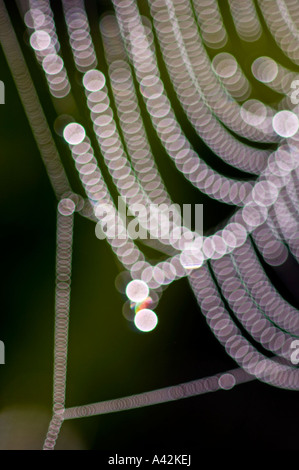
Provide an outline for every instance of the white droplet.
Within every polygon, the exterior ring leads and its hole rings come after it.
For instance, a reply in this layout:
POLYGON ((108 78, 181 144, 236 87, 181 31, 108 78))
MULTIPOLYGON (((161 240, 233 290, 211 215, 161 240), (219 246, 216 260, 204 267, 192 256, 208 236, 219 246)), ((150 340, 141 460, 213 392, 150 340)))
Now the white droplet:
POLYGON ((64 139, 66 140, 68 144, 72 145, 76 145, 81 143, 84 139, 86 135, 85 130, 80 124, 76 123, 70 123, 64 128, 63 135, 64 139))
POLYGON ((58 205, 58 209, 61 214, 66 216, 69 215, 73 214, 76 208, 75 202, 68 198, 65 198, 60 201, 58 205))
POLYGON ((45 31, 41 30, 37 31, 36 31, 31 35, 30 39, 30 43, 33 49, 40 51, 47 49, 50 46, 51 42, 51 38, 49 34, 45 31))
POLYGON ((236 383, 235 377, 231 374, 229 373, 225 373, 227 374, 223 374, 218 380, 218 383, 221 388, 225 390, 228 390, 234 387, 236 383))
POLYGON ((158 322, 158 319, 156 313, 149 309, 143 309, 139 311, 138 311, 134 319, 135 326, 141 331, 146 332, 152 331, 156 326, 158 322))
POLYGON ((45 15, 40 9, 34 8, 27 11, 24 17, 24 21, 26 25, 30 28, 35 29, 39 28, 44 24, 45 20, 45 15))
POLYGON ((128 283, 126 290, 126 294, 129 299, 134 302, 140 302, 147 298, 149 294, 149 288, 147 284, 144 281, 140 280, 134 280, 128 283))
POLYGON ((275 114, 272 121, 273 129, 279 136, 284 137, 291 137, 296 134, 299 128, 299 120, 296 114, 290 111, 284 110, 275 114))

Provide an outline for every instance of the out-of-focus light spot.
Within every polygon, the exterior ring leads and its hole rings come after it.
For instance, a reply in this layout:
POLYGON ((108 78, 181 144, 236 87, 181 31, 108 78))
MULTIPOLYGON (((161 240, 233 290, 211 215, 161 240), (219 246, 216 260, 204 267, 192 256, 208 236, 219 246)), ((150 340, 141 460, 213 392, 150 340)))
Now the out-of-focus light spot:
POLYGON ((24 21, 27 27, 34 29, 40 27, 44 24, 45 20, 45 16, 41 10, 37 9, 31 9, 26 12, 26 13, 24 17, 24 21))
POLYGON ((273 129, 279 136, 284 137, 291 137, 296 134, 299 128, 299 120, 295 113, 287 110, 283 110, 275 114, 272 121, 273 129))
POLYGON ((156 326, 158 322, 158 320, 157 316, 152 310, 148 309, 141 309, 143 310, 139 310, 135 316, 134 321, 135 325, 140 331, 147 332, 152 331, 156 326))
POLYGON ((136 315, 140 310, 147 309, 148 307, 152 307, 152 299, 151 297, 147 297, 147 298, 140 302, 134 303, 131 304, 131 308, 134 308, 136 315))
POLYGON ((245 102, 243 104, 240 111, 241 116, 245 122, 253 126, 258 126, 263 123, 266 118, 267 114, 267 111, 265 105, 261 102, 257 100, 251 99, 253 100, 248 100, 245 102))
POLYGON ((292 170, 298 167, 298 160, 295 156, 296 154, 296 150, 292 153, 291 147, 287 146, 280 146, 276 153, 275 154, 275 161, 278 169, 278 173, 279 175, 288 173, 292 170))
POLYGON ((50 75, 55 75, 59 73, 63 68, 64 64, 63 65, 63 60, 56 54, 48 54, 44 59, 42 63, 42 66, 45 72, 50 75))
POLYGON ((76 123, 71 123, 66 126, 63 132, 63 136, 67 143, 71 145, 76 145, 82 142, 84 139, 86 135, 85 130, 80 124, 76 123))
POLYGON ((241 246, 245 243, 247 237, 247 233, 245 229, 241 224, 237 223, 229 223, 226 227, 222 232, 222 237, 226 244, 231 250, 241 246))
POLYGON ((265 56, 257 58, 252 64, 252 67, 251 67, 254 77, 259 81, 263 83, 269 83, 273 81, 277 76, 278 74, 278 66, 276 62, 272 59, 268 57, 265 56))
POLYGON ((60 136, 63 136, 63 133, 66 126, 71 123, 75 121, 74 120, 71 116, 67 115, 64 114, 57 117, 54 123, 54 129, 56 133, 60 136))
POLYGON ((126 320, 132 322, 134 322, 135 316, 135 311, 132 309, 129 301, 126 301, 123 306, 122 309, 122 313, 126 320))
POLYGON ((66 199, 63 199, 59 202, 58 209, 61 215, 70 215, 74 212, 76 207, 75 202, 68 198, 64 198, 66 199))
POLYGON ((147 284, 144 281, 140 280, 133 280, 127 285, 126 292, 127 297, 133 302, 140 302, 144 300, 148 297, 149 292, 149 288, 147 284))
POLYGON ((260 206, 269 206, 273 204, 277 198, 278 194, 278 190, 276 186, 272 183, 267 181, 261 181, 257 183, 256 184, 252 193, 254 201, 260 206))
POLYGON ((213 67, 215 71, 220 77, 225 78, 232 77, 236 72, 238 68, 238 66, 236 60, 231 54, 227 53, 218 53, 214 58, 212 62, 213 67))
MULTIPOLYGON (((42 407, 29 404, 27 405, 17 405, 9 406, 2 409, 0 415, 0 451, 7 450, 33 450, 42 448, 44 438, 50 418, 49 412, 42 407)), ((64 432, 57 444, 56 449, 87 450, 82 436, 70 422, 64 430, 64 432)))
POLYGON ((51 42, 51 38, 49 34, 45 31, 39 30, 40 31, 36 31, 31 35, 30 39, 30 43, 33 49, 37 51, 41 51, 46 49, 50 46, 51 42))
POLYGON ((105 76, 100 71, 96 70, 91 70, 87 72, 86 72, 83 77, 83 84, 86 89, 91 92, 94 92, 99 91, 104 87, 105 83, 105 76))
POLYGON ((231 374, 228 373, 224 374, 219 378, 218 383, 221 388, 225 390, 229 390, 229 389, 233 388, 236 383, 235 377, 231 374))
POLYGON ((115 286, 118 291, 123 294, 125 293, 127 284, 132 280, 130 273, 127 271, 123 271, 116 276, 115 281, 115 286))
POLYGON ((265 206, 255 205, 254 201, 250 203, 246 204, 242 210, 242 217, 244 221, 248 226, 251 229, 257 227, 263 223, 267 218, 268 212, 265 206))
POLYGON ((201 243, 200 245, 192 243, 190 243, 186 245, 186 248, 181 252, 180 259, 181 264, 184 268, 189 270, 192 269, 196 269, 202 266, 202 265, 204 261, 204 256, 201 247, 201 243))

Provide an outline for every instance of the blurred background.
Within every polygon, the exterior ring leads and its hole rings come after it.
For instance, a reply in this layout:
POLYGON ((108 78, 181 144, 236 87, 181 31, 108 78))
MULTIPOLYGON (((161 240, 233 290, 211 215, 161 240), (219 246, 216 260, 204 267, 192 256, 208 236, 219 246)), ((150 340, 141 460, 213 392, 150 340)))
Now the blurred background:
MULTIPOLYGON (((0 366, 0 449, 41 449, 51 415, 52 399, 56 222, 56 201, 3 51, 0 46, 0 78, 5 84, 5 105, 0 105, 1 165, 1 244, 2 260, 0 336, 6 347, 6 364, 0 366)), ((94 223, 76 214, 75 219, 66 406, 73 406, 121 397, 168 386, 227 371, 236 365, 211 333, 199 309, 186 279, 174 282, 164 292, 156 310, 159 320, 157 328, 149 334, 138 332, 122 313, 125 298, 116 290, 115 280, 122 270, 106 242, 96 239, 94 223)), ((56 449, 90 449, 115 451, 135 449, 141 451, 175 449, 179 450, 222 449, 297 449, 298 393, 279 389, 254 381, 234 388, 161 405, 64 422, 56 449)), ((256 81, 251 72, 251 64, 258 56, 270 56, 289 69, 297 71, 294 65, 278 48, 263 22, 263 35, 253 43, 241 41, 236 33, 226 0, 219 2, 230 39, 221 50, 207 49, 211 59, 217 53, 224 51, 234 55, 253 86, 251 96, 275 107, 283 97, 256 81)), ((147 131, 159 169, 173 201, 180 204, 204 203, 204 234, 211 233, 234 212, 235 208, 210 199, 197 191, 180 175, 166 155, 143 109, 147 131)), ((5 5, 8 11, 54 138, 74 191, 83 195, 67 145, 53 128, 57 116, 42 70, 35 60, 17 2, 5 0, 5 5)), ((75 103, 63 112, 88 125, 88 111, 81 99, 81 80, 72 60, 60 0, 53 0, 51 4, 60 41, 63 59, 68 69, 75 103)), ((250 176, 223 163, 202 143, 183 113, 159 54, 161 75, 177 117, 185 133, 203 159, 222 174, 246 180, 250 176)), ((287 264, 274 269, 264 266, 273 283, 287 300, 298 309, 298 269, 290 259, 287 264)), ((99 20, 103 14, 114 11, 109 0, 86 0, 85 4, 101 71, 107 72, 99 30, 99 20)), ((142 13, 150 18, 147 2, 143 0, 138 2, 142 13)), ((150 257, 158 259, 158 254, 147 250, 150 257)), ((95 148, 96 157, 101 160, 100 152, 95 148)))

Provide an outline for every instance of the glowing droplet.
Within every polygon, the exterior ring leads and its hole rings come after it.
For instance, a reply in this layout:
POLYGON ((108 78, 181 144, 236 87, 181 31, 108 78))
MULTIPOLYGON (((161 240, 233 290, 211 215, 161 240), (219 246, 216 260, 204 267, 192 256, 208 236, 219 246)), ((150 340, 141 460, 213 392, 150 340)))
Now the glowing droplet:
POLYGON ((263 83, 269 83, 273 81, 274 81, 278 74, 278 66, 276 62, 272 59, 266 56, 265 56, 257 58, 252 64, 252 68, 251 66, 252 72, 253 74, 256 79, 263 83))
POLYGON ((59 73, 63 68, 63 61, 59 55, 55 54, 48 54, 43 60, 42 65, 45 72, 50 75, 55 75, 59 73))
POLYGON ((70 215, 74 212, 76 207, 75 203, 71 199, 67 198, 60 200, 58 207, 59 212, 63 215, 70 215))
POLYGON ((131 308, 129 300, 128 302, 127 300, 123 306, 122 311, 123 316, 125 317, 127 321, 134 322, 135 315, 135 311, 131 308))
POLYGON ((147 284, 144 281, 140 280, 133 280, 127 285, 126 292, 127 297, 133 302, 140 302, 144 300, 148 297, 149 292, 149 288, 147 284))
POLYGON ((284 110, 275 114, 272 123, 274 131, 281 137, 291 137, 296 134, 299 128, 299 120, 295 113, 290 111, 284 110))
POLYGON ((71 145, 76 145, 82 142, 84 139, 86 135, 85 130, 80 124, 76 123, 72 123, 67 125, 64 129, 63 136, 66 141, 71 145))
POLYGON ((225 390, 229 390, 229 389, 233 388, 236 383, 236 379, 235 378, 232 374, 228 373, 225 374, 224 374, 218 379, 218 383, 221 388, 225 390))
POLYGON ((256 184, 254 188, 253 187, 252 195, 255 202, 260 206, 265 206, 267 207, 272 205, 276 201, 278 194, 278 189, 273 183, 266 181, 261 181, 257 183, 256 184))
POLYGON ((66 126, 71 123, 74 122, 74 118, 71 116, 63 114, 57 117, 54 123, 54 129, 56 133, 60 136, 63 136, 63 133, 66 126))
POLYGON ((262 124, 266 118, 267 116, 267 111, 265 105, 261 102, 257 100, 252 99, 250 100, 245 101, 241 107, 240 112, 241 116, 246 123, 253 126, 258 126, 262 124))
POLYGON ((152 331, 156 326, 158 322, 158 320, 157 316, 152 310, 148 309, 141 309, 143 310, 139 310, 135 316, 134 321, 135 325, 140 331, 147 332, 152 331))
POLYGON ((41 30, 40 31, 36 31, 31 35, 30 39, 30 43, 34 50, 41 51, 46 49, 50 46, 51 42, 51 38, 49 34, 45 31, 41 30))
POLYGON ((100 71, 96 70, 91 70, 87 72, 86 72, 83 77, 83 84, 86 89, 91 92, 94 92, 99 91, 104 87, 105 83, 105 76, 100 71))
POLYGON ((131 304, 131 308, 134 308, 136 315, 138 312, 139 311, 145 309, 152 306, 152 299, 151 297, 147 297, 147 298, 140 302, 135 302, 131 304))
POLYGON ((30 28, 35 29, 40 27, 44 24, 45 20, 45 16, 41 10, 39 9, 31 9, 26 12, 26 13, 24 17, 24 21, 26 25, 30 28))

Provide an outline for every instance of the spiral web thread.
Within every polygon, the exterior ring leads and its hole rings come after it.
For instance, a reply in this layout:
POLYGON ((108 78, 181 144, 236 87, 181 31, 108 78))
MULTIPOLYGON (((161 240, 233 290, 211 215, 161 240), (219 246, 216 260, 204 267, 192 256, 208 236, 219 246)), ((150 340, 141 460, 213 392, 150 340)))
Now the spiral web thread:
MULTIPOLYGON (((168 256, 167 260, 153 264, 129 236, 98 165, 91 142, 82 124, 72 122, 64 128, 64 135, 87 198, 73 193, 4 3, 0 0, 0 40, 57 199, 57 233, 53 413, 43 449, 54 449, 63 420, 121 411, 184 398, 235 386, 256 379, 284 389, 299 390, 299 372, 290 360, 293 340, 299 337, 299 312, 280 295, 267 276, 256 254, 256 248, 269 266, 283 265, 289 257, 299 260, 298 217, 299 208, 298 153, 299 132, 298 109, 289 96, 296 73, 268 57, 256 57, 251 68, 254 78, 283 96, 276 109, 250 97, 252 92, 251 82, 231 53, 219 52, 211 60, 207 51, 223 48, 230 39, 217 0, 148 0, 150 17, 142 16, 135 0, 113 0, 114 12, 102 17, 99 24, 108 72, 105 77, 98 62, 84 2, 80 0, 62 0, 66 28, 75 66, 82 79, 81 97, 88 105, 94 135, 115 187, 130 209, 140 202, 147 208, 146 217, 138 214, 139 222, 153 237, 143 242, 168 256), (166 286, 186 275, 199 306, 214 334, 237 364, 238 368, 194 381, 127 397, 82 406, 66 407, 65 402, 74 212, 103 225, 103 216, 98 210, 98 203, 108 204, 114 216, 109 229, 117 225, 122 236, 115 238, 107 231, 107 243, 132 279, 141 279, 149 287, 154 309, 166 286), (203 236, 183 226, 183 236, 178 240, 174 235, 178 227, 174 218, 171 222, 168 237, 163 236, 146 223, 152 210, 151 203, 158 204, 163 227, 166 209, 173 204, 155 162, 139 106, 139 98, 143 100, 148 115, 162 146, 182 176, 201 192, 216 200, 236 207, 235 213, 222 229, 209 236, 203 236), (252 175, 247 181, 225 177, 203 161, 193 148, 177 120, 160 75, 154 38, 158 39, 163 60, 180 104, 196 133, 217 157, 229 165, 252 175), (252 339, 273 355, 267 357, 245 338, 235 322, 234 316, 252 339), (239 136, 256 143, 270 143, 275 150, 264 150, 240 141, 239 136), (111 97, 116 105, 116 116, 110 104, 111 97), (106 80, 110 80, 111 90, 106 87, 106 80), (234 315, 226 307, 224 299, 234 315)), ((261 15, 278 46, 293 64, 294 70, 299 64, 299 18, 295 0, 234 1, 229 0, 231 18, 241 41, 254 42, 263 35, 261 15)), ((47 85, 58 115, 73 97, 68 72, 63 60, 54 17, 49 0, 28 0, 19 7, 29 34, 32 51, 44 72, 47 85)))

